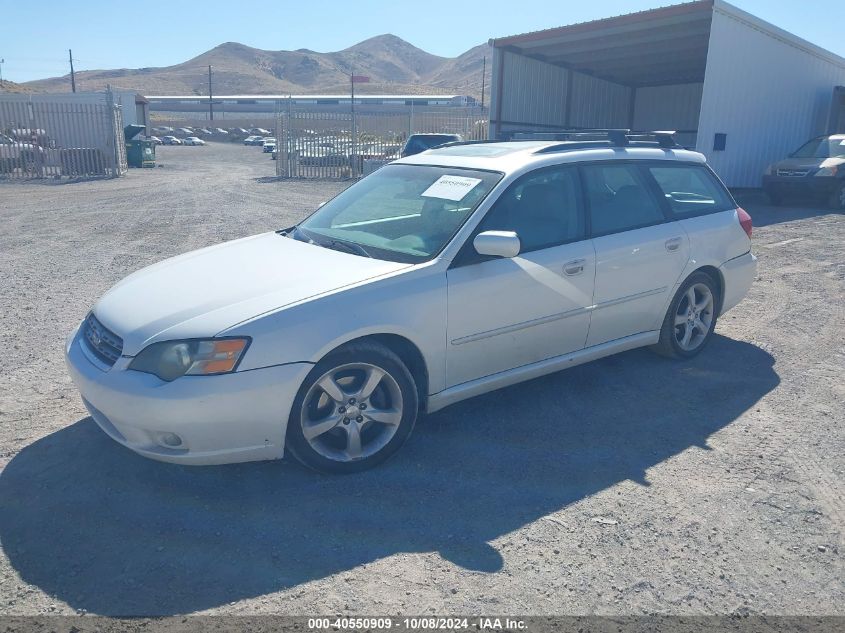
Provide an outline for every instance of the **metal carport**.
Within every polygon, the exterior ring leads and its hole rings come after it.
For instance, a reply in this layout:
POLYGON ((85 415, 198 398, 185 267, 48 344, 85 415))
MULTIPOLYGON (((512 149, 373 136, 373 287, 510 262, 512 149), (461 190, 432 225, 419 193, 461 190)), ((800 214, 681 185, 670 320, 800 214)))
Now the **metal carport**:
POLYGON ((810 137, 825 132, 831 118, 834 86, 845 83, 845 60, 720 0, 701 0, 637 13, 491 40, 493 51, 490 136, 497 139, 516 131, 545 131, 586 127, 677 130, 679 142, 702 152, 731 186, 757 186, 765 165, 781 157, 810 137))

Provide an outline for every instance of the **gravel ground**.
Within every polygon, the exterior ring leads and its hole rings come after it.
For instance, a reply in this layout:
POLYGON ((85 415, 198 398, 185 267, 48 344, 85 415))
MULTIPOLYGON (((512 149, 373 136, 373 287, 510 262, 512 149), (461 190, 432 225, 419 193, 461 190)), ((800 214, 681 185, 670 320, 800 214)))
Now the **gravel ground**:
POLYGON ((159 147, 160 169, 135 171, 118 180, 64 184, 0 184, 0 348, 3 352, 0 382, 0 615, 29 615, 45 613, 154 614, 208 613, 597 614, 845 614, 843 549, 845 449, 844 343, 845 216, 821 209, 746 204, 753 217, 760 275, 747 300, 720 321, 710 349, 691 362, 673 363, 640 349, 467 401, 424 418, 401 453, 385 466, 358 476, 325 478, 286 462, 193 468, 149 462, 110 441, 87 416, 62 364, 62 340, 100 294, 130 271, 186 250, 287 225, 345 186, 341 183, 275 182, 272 162, 254 147, 159 147))

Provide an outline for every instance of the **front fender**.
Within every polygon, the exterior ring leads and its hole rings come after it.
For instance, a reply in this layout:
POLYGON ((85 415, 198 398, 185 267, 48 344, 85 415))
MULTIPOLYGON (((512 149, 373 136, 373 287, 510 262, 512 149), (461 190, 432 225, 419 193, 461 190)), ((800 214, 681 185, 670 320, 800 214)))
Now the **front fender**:
POLYGON ((445 274, 438 265, 417 269, 335 292, 245 322, 220 333, 227 336, 252 336, 253 342, 238 371, 294 362, 316 363, 334 349, 352 340, 375 334, 391 334, 403 337, 420 349, 428 371, 430 392, 442 390, 445 385, 446 292, 445 274))

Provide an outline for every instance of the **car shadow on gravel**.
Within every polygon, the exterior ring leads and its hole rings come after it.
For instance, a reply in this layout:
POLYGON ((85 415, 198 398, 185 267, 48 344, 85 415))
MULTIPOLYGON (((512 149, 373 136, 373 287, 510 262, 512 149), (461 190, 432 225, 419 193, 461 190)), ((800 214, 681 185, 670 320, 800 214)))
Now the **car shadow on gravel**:
POLYGON ((753 225, 756 228, 796 221, 815 219, 823 219, 829 216, 844 216, 845 212, 828 208, 796 204, 795 206, 755 206, 749 212, 752 216, 753 225))
POLYGON ((285 462, 194 468, 150 462, 111 442, 88 417, 31 444, 14 457, 0 475, 0 543, 23 580, 77 608, 100 614, 133 615, 189 613, 289 588, 398 553, 435 551, 464 568, 495 574, 504 561, 490 541, 627 479, 648 485, 646 470, 692 447, 707 449, 707 438, 736 419, 779 383, 771 355, 751 344, 716 336, 707 352, 687 363, 671 362, 639 349, 460 403, 423 419, 405 448, 389 464, 359 475, 327 478, 285 462))

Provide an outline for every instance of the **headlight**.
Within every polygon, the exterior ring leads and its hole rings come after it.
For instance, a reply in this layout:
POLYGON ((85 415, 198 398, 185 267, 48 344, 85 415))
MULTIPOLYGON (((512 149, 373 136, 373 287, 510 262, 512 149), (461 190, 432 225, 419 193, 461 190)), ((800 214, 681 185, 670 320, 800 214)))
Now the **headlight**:
POLYGON ((129 369, 153 374, 166 381, 171 381, 184 375, 211 375, 233 372, 250 342, 249 338, 215 338, 160 342, 147 346, 129 363, 129 369))
POLYGON ((816 176, 831 177, 835 176, 837 173, 837 167, 835 164, 834 166, 824 167, 820 168, 814 175, 816 176))

